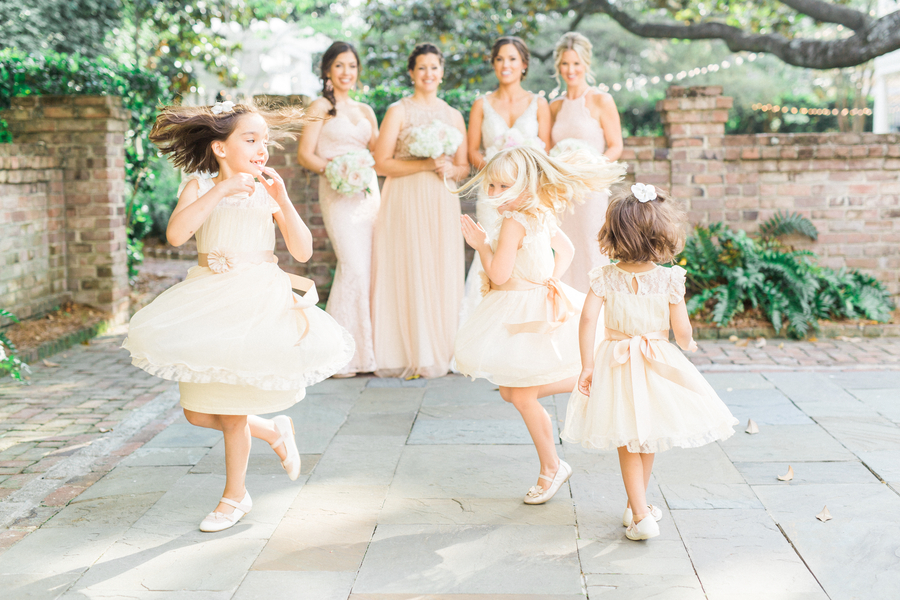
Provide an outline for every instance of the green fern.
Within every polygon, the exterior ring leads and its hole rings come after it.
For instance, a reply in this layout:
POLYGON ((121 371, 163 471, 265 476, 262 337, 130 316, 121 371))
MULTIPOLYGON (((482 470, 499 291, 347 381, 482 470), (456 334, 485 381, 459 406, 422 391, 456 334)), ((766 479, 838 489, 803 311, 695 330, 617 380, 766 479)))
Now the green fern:
POLYGON ((818 230, 810 220, 799 213, 795 212, 790 213, 783 211, 778 211, 775 215, 760 225, 759 230, 761 236, 765 239, 773 239, 782 236, 796 233, 805 236, 816 242, 818 236, 818 230))

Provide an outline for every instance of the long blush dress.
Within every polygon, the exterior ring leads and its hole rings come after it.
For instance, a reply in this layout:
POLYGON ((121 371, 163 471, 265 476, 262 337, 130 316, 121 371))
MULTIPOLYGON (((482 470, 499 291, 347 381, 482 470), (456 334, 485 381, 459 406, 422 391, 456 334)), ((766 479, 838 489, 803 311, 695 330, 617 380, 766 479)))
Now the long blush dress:
MULTIPOLYGON (((324 175, 319 177, 319 199, 325 227, 337 257, 337 267, 325 310, 354 337, 356 344, 356 351, 350 363, 340 370, 340 374, 375 371, 376 367, 373 341, 370 303, 373 236, 380 203, 380 196, 377 177, 373 174, 368 193, 363 192, 353 195, 345 195, 333 190, 324 175)), ((355 125, 338 111, 337 115, 326 121, 321 128, 315 153, 326 161, 352 151, 368 151, 368 145, 373 133, 370 121, 362 117, 355 125)))
MULTIPOLYGON (((381 207, 375 232, 372 305, 374 344, 378 376, 408 376, 439 377, 448 373, 452 356, 464 284, 464 255, 460 219, 461 214, 459 197, 448 190, 442 178, 433 172, 421 172, 401 177, 387 177, 383 187, 381 207)), ((395 159, 415 159, 408 150, 412 128, 426 125, 437 119, 454 126, 455 110, 442 101, 428 107, 408 97, 400 100, 405 118, 396 144, 395 159)))
MULTIPOLYGON (((562 281, 583 293, 587 293, 589 286, 588 272, 595 268, 609 263, 609 259, 600 252, 597 236, 604 222, 610 194, 604 191, 586 194, 584 203, 575 206, 574 213, 564 213, 560 214, 562 231, 569 237, 575 248, 573 261, 562 277, 562 281)), ((554 146, 564 139, 578 139, 590 145, 601 154, 607 149, 603 130, 598 120, 592 117, 586 105, 586 97, 590 89, 576 99, 570 99, 564 96, 551 131, 551 142, 554 146)))

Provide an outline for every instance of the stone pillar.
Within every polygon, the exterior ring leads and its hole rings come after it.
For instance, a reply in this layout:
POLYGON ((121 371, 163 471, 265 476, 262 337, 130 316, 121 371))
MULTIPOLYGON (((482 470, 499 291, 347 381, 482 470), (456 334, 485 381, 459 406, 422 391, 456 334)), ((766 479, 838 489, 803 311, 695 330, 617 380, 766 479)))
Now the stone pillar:
POLYGON ((63 170, 63 192, 65 199, 66 260, 68 287, 74 301, 90 305, 112 313, 115 322, 122 322, 128 318, 129 288, 127 268, 125 210, 125 174, 124 135, 129 123, 129 113, 121 107, 121 98, 106 96, 74 96, 33 96, 13 98, 11 107, 4 115, 15 143, 44 143, 50 155, 58 159, 63 170))
POLYGON ((724 128, 734 99, 722 96, 722 86, 688 87, 672 86, 667 90, 666 99, 658 101, 657 108, 660 114, 668 144, 671 164, 671 193, 685 203, 692 223, 722 221, 725 217, 724 195, 725 175, 724 128))

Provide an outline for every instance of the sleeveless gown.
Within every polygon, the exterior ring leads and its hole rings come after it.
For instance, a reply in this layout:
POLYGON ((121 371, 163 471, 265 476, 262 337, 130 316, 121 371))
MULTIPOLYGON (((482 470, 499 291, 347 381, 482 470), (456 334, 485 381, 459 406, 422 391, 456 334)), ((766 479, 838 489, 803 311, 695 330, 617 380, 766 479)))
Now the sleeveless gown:
MULTIPOLYGON (((482 147, 487 161, 503 148, 498 147, 500 138, 513 129, 518 130, 524 138, 541 147, 543 143, 538 137, 539 128, 537 116, 538 108, 538 94, 533 94, 532 100, 528 107, 510 127, 502 116, 497 113, 488 100, 487 96, 483 97, 482 147)), ((481 300, 480 288, 483 269, 479 256, 476 252, 466 277, 465 288, 465 297, 460 308, 460 325, 463 324, 481 300)), ((494 206, 484 198, 479 197, 476 206, 476 219, 484 228, 492 240, 498 232, 502 219, 494 206)))
MULTIPOLYGON (((319 177, 319 201, 327 233, 332 243, 337 260, 336 272, 325 310, 354 337, 356 344, 356 351, 350 363, 340 370, 340 374, 375 371, 376 367, 373 342, 370 302, 373 234, 380 203, 380 195, 377 178, 374 174, 369 185, 371 192, 345 195, 333 190, 324 175, 319 177)), ((368 119, 362 118, 355 124, 339 113, 322 125, 315 153, 327 161, 351 151, 367 151, 373 128, 368 119)))
MULTIPOLYGON (((597 236, 604 222, 609 198, 609 192, 593 192, 586 195, 584 203, 574 207, 574 213, 560 213, 562 231, 569 237, 575 248, 574 258, 569 268, 562 276, 562 281, 583 293, 587 293, 589 286, 588 272, 595 268, 609 263, 609 259, 600 252, 597 236)), ((586 104, 586 96, 590 90, 586 90, 582 95, 575 99, 564 98, 551 130, 551 142, 554 146, 563 140, 572 138, 580 140, 595 148, 601 154, 607 149, 603 130, 598 120, 592 117, 586 104)))
MULTIPOLYGON (((464 285, 464 262, 463 239, 459 224, 461 212, 458 196, 447 189, 442 178, 433 172, 421 172, 401 177, 387 177, 383 187, 381 207, 375 232, 372 305, 374 344, 378 376, 409 376, 440 377, 449 371, 464 285)), ((395 158, 402 160, 416 159, 408 151, 412 129, 438 119, 454 126, 454 109, 441 100, 430 108, 409 98, 399 100, 405 113, 396 145, 395 158)))
MULTIPOLYGON (((218 272, 207 266, 193 266, 184 281, 170 288, 133 316, 123 347, 129 350, 134 365, 158 377, 179 382, 182 407, 195 412, 234 415, 264 414, 284 410, 303 398, 306 388, 334 374, 350 360, 354 352, 354 340, 332 317, 314 305, 308 295, 301 298, 292 292, 290 275, 279 269, 274 259, 275 227, 272 215, 280 209, 258 182, 253 193, 227 197, 220 201, 196 233, 198 252, 216 266, 218 272), (216 264, 215 256, 228 265, 216 264)), ((209 179, 199 179, 198 198, 216 185, 209 179)))

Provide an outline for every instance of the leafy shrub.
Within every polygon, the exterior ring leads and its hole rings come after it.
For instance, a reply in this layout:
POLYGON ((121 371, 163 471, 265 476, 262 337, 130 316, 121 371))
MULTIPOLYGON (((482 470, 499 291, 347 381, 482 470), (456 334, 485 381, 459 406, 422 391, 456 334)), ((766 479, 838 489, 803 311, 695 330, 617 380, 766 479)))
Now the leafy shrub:
POLYGON ((880 322, 887 322, 894 307, 889 293, 877 279, 855 270, 841 269, 837 271, 817 264, 813 251, 796 250, 779 241, 778 236, 795 233, 816 239, 818 232, 810 221, 798 214, 780 213, 760 226, 761 237, 753 238, 743 231, 734 231, 722 223, 696 227, 677 259, 687 270, 687 288, 691 296, 687 303, 689 313, 693 315, 704 309, 710 310, 710 320, 720 326, 727 326, 735 316, 752 307, 762 311, 779 333, 783 328, 790 337, 802 338, 818 328, 817 319, 864 318, 880 322))
MULTIPOLYGON (((18 381, 23 381, 23 375, 30 372, 29 366, 17 357, 15 347, 4 332, 0 330, 0 376, 8 373, 10 376, 18 381)), ((0 308, 0 318, 6 318, 13 322, 18 323, 19 319, 9 312, 0 308)))

